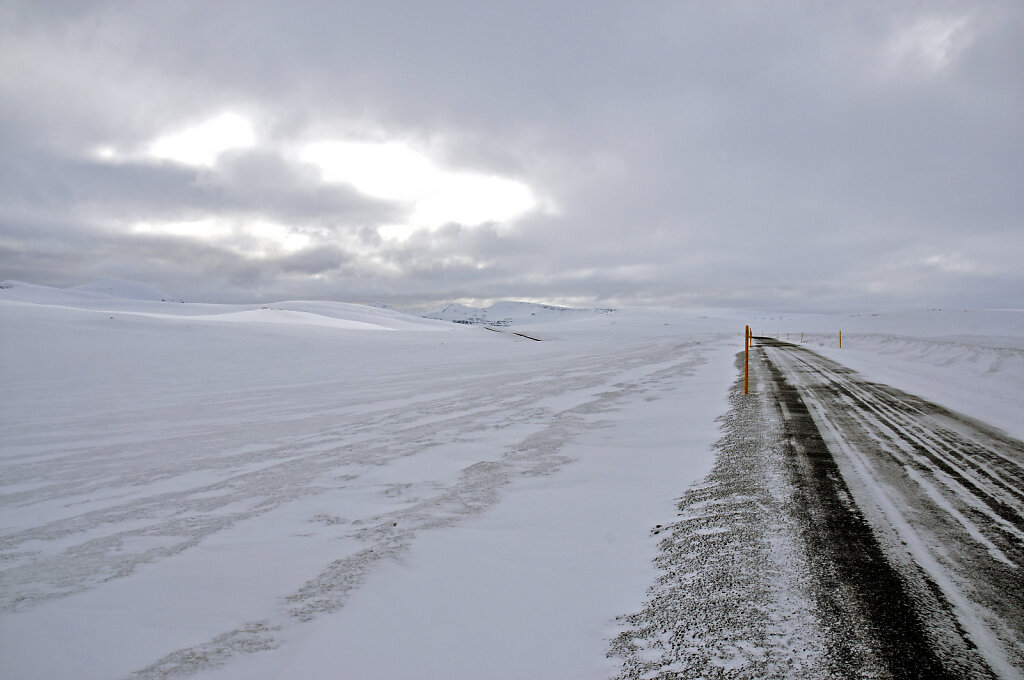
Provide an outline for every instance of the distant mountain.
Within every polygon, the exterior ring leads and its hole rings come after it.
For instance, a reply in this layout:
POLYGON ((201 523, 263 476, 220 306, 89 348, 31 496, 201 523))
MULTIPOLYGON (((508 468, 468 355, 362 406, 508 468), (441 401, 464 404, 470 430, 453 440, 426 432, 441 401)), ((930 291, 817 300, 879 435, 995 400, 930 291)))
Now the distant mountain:
POLYGON ((486 308, 476 308, 456 303, 447 303, 420 315, 425 318, 449 321, 454 323, 496 326, 505 326, 540 323, 587 317, 615 312, 609 308, 586 309, 578 309, 535 303, 512 301, 499 301, 486 308))

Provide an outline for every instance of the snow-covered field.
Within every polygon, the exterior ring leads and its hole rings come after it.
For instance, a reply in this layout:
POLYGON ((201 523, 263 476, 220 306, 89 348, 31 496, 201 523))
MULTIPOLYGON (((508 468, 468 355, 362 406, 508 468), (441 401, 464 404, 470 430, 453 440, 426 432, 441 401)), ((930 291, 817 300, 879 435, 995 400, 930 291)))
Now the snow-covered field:
POLYGON ((759 333, 807 333, 807 343, 875 380, 888 382, 1024 437, 1024 311, 934 312, 831 317, 658 310, 571 312, 506 304, 500 311, 511 324, 494 329, 422 318, 380 308, 321 301, 232 306, 184 303, 140 285, 111 282, 63 291, 14 282, 0 288, 0 678, 202 678, 358 677, 363 678, 596 678, 617 672, 607 647, 622 625, 615 618, 638 609, 654 579, 658 537, 650 530, 675 518, 675 500, 709 471, 745 322, 759 333), (831 348, 833 331, 844 330, 844 349, 831 348))

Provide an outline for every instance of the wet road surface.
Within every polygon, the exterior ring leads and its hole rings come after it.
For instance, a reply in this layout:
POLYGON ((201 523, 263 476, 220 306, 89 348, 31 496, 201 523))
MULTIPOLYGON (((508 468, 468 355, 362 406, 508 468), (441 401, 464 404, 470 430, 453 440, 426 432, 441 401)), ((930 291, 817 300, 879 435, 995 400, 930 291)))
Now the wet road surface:
POLYGON ((655 530, 666 533, 656 565, 663 571, 643 610, 622 619, 623 628, 609 654, 623 659, 621 678, 866 678, 1022 678, 1024 663, 1024 444, 987 426, 887 386, 871 383, 840 365, 798 346, 760 337, 751 353, 751 394, 744 396, 740 379, 724 423, 717 464, 704 483, 690 489, 680 501, 677 520, 655 530))

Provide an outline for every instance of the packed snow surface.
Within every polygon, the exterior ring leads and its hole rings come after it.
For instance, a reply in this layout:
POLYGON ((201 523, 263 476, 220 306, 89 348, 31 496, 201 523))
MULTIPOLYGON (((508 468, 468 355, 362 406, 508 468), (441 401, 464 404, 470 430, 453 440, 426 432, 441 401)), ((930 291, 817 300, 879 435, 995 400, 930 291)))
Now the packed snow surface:
POLYGON ((1024 313, 1017 311, 925 312, 874 317, 753 315, 735 311, 634 310, 571 312, 517 305, 500 307, 493 318, 541 342, 464 323, 414 316, 383 308, 328 302, 222 305, 184 303, 131 282, 62 290, 5 281, 0 290, 0 629, 0 678, 538 677, 609 678, 617 669, 605 656, 621 615, 638 609, 656 576, 654 527, 675 517, 675 501, 710 471, 746 322, 758 332, 807 333, 806 341, 869 374, 1022 436, 1019 414, 1024 411, 1024 313), (844 330, 843 350, 829 346, 840 327, 844 330))

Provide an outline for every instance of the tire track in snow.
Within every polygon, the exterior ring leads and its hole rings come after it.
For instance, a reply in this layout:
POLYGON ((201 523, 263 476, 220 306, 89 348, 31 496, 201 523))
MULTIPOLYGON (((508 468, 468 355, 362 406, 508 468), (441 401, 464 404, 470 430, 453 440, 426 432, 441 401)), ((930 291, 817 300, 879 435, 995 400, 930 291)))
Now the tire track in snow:
POLYGON ((795 392, 806 406, 817 430, 823 435, 859 510, 882 548, 886 561, 897 571, 924 627, 925 640, 948 671, 962 677, 1024 678, 1024 505, 1021 501, 1024 484, 1024 445, 978 422, 883 385, 866 382, 851 371, 808 350, 762 338, 770 364, 779 372, 777 383, 795 392))

